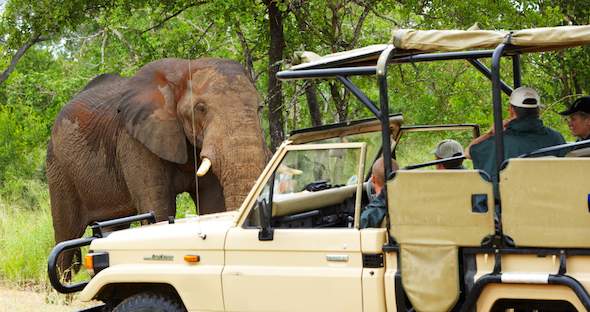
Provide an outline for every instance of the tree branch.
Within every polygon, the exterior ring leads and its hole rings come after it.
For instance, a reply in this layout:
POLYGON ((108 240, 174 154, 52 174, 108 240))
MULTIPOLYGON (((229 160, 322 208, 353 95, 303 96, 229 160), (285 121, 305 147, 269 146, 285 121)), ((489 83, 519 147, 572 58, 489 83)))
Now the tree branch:
POLYGON ((107 41, 108 33, 105 31, 103 31, 103 38, 101 46, 101 65, 105 64, 104 63, 105 49, 107 41))
POLYGON ((30 47, 37 43, 48 39, 47 37, 43 37, 40 35, 35 35, 28 41, 19 48, 12 58, 10 63, 7 69, 3 71, 0 75, 0 84, 2 84, 9 76, 15 69, 17 64, 19 61, 30 47))
POLYGON ((349 45, 349 48, 353 48, 356 44, 360 35, 364 22, 372 7, 370 4, 364 5, 364 9, 356 25, 354 30, 353 37, 349 45))
MULTIPOLYGON (((202 33, 201 35, 193 45, 190 50, 190 54, 193 54, 198 44, 204 39, 208 32, 214 24, 214 22, 211 22, 208 26, 202 33)), ((209 46, 208 42, 207 45, 209 46)))
POLYGON ((390 22, 394 24, 396 27, 400 27, 400 23, 392 18, 386 16, 380 13, 376 10, 375 9, 374 5, 366 4, 365 5, 365 1, 354 1, 357 5, 362 6, 369 9, 371 13, 377 17, 390 22))
POLYGON ((246 64, 247 70, 252 82, 255 82, 255 74, 252 54, 240 25, 239 21, 236 21, 237 34, 241 45, 243 50, 244 58, 246 64))
POLYGON ((142 35, 147 32, 163 26, 165 23, 177 16, 189 8, 206 3, 206 1, 200 1, 202 2, 198 2, 191 4, 190 4, 180 9, 171 15, 167 17, 155 25, 141 32, 140 35, 142 35))
POLYGON ((131 45, 119 31, 114 28, 110 28, 110 29, 115 35, 117 37, 125 44, 132 55, 136 64, 137 63, 139 62, 139 57, 136 52, 132 45, 131 45))

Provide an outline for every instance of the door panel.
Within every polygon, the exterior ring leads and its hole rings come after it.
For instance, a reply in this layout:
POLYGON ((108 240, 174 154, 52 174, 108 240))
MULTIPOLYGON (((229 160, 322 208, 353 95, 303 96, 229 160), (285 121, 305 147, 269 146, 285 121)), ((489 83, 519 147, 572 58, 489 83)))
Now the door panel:
POLYGON ((362 288, 361 284, 362 266, 362 259, 360 247, 360 234, 358 229, 275 229, 273 241, 258 241, 258 229, 233 228, 228 233, 226 241, 226 264, 222 277, 226 311, 362 311, 362 288))

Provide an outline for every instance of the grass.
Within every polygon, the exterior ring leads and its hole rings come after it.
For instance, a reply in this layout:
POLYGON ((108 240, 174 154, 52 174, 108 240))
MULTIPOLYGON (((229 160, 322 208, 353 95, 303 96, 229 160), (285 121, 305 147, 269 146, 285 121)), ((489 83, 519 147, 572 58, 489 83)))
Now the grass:
POLYGON ((35 180, 22 181, 23 189, 27 192, 20 198, 26 198, 25 201, 14 200, 15 194, 0 197, 0 250, 4 251, 0 255, 0 280, 22 286, 33 284, 47 284, 46 274, 47 256, 54 244, 52 223, 50 213, 47 187, 43 182, 35 180), (22 206, 25 202, 34 206, 22 206))
MULTIPOLYGON (((0 254, 0 283, 16 286, 22 288, 30 288, 45 289, 50 288, 47 276, 47 257, 54 245, 54 240, 48 189, 45 182, 38 180, 19 180, 15 179, 5 184, 0 197, 0 254)), ((177 218, 181 218, 195 214, 194 202, 186 192, 177 196, 177 218)), ((82 281, 89 277, 83 268, 74 278, 74 281, 82 281)), ((85 236, 91 235, 88 230, 85 236)))

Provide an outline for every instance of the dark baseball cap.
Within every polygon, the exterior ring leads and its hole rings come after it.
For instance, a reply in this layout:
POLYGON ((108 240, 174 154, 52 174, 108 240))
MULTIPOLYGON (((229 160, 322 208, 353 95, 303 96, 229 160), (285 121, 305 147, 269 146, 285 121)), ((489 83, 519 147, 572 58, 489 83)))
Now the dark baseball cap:
POLYGON ((561 115, 565 115, 565 116, 573 114, 577 112, 583 112, 589 114, 590 114, 590 96, 586 96, 576 99, 568 109, 564 111, 559 113, 561 115))

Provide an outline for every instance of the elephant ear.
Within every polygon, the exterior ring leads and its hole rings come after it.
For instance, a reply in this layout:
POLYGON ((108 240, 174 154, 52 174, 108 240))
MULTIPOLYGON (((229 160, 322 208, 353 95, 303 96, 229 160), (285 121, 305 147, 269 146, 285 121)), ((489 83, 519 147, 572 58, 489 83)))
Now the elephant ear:
POLYGON ((166 80, 165 74, 154 72, 147 78, 134 77, 129 83, 129 87, 121 99, 118 110, 124 120, 126 129, 132 136, 143 144, 152 152, 161 158, 175 163, 184 164, 187 160, 187 150, 185 134, 176 114, 176 101, 172 84, 166 80))

